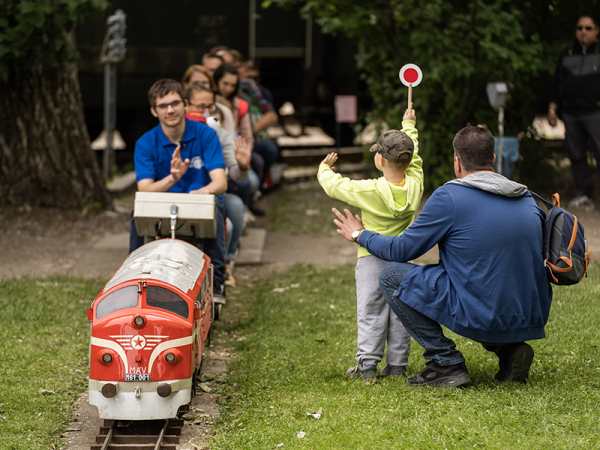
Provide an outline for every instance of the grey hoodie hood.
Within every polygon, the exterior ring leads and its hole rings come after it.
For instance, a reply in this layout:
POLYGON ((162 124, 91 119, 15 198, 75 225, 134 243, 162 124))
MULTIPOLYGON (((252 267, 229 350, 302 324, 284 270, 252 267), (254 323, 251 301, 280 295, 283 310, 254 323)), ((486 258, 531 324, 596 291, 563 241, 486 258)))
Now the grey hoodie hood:
POLYGON ((509 197, 518 197, 526 194, 528 191, 526 186, 513 181, 495 172, 477 172, 458 179, 458 178, 448 182, 470 186, 478 189, 498 195, 509 197))

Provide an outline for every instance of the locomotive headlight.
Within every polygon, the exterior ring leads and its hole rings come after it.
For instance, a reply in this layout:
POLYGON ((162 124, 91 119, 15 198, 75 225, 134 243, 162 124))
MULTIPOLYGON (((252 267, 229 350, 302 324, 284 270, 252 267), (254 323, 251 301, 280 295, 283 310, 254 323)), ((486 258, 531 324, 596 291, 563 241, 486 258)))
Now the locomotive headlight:
POLYGON ((115 355, 113 351, 109 349, 103 349, 97 356, 97 360, 103 365, 107 365, 111 364, 116 355, 115 355))
POLYGON ((167 363, 173 365, 179 364, 184 359, 184 355, 181 350, 176 348, 171 348, 173 349, 166 349, 162 355, 162 356, 166 362, 167 363))
POLYGON ((134 324, 139 327, 143 326, 145 322, 144 318, 141 316, 136 316, 134 320, 134 324))

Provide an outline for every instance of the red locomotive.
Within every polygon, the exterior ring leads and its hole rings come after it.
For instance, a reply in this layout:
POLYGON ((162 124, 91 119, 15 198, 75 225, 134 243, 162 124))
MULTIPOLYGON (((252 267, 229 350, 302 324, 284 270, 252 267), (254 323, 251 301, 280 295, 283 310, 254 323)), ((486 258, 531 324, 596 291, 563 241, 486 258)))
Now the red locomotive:
POLYGON ((208 257, 195 246, 173 238, 154 241, 143 246, 130 255, 106 285, 88 310, 88 318, 92 323, 90 354, 89 403, 98 407, 100 418, 128 420, 166 419, 175 417, 180 406, 190 402, 195 386, 195 377, 200 369, 201 358, 213 318, 212 289, 212 266, 208 257))

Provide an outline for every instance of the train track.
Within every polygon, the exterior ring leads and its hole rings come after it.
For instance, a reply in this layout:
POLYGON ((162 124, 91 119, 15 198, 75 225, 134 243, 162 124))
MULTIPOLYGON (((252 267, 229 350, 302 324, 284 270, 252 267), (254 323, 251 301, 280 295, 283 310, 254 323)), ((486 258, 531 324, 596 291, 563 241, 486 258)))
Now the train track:
MULTIPOLYGON (((105 420, 96 438, 96 443, 91 445, 90 450, 175 450, 180 438, 184 420, 180 418, 163 420, 141 421, 105 420)), ((180 410, 180 414, 186 412, 180 410)))

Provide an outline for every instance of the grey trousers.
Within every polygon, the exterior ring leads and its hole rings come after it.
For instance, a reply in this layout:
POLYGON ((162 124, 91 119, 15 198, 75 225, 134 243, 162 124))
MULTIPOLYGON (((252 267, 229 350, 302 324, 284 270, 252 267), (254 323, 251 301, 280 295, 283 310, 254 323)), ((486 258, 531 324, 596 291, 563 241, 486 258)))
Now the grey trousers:
POLYGON ((356 355, 356 361, 365 365, 377 365, 383 358, 386 341, 388 345, 386 360, 387 364, 394 366, 407 366, 411 341, 411 337, 395 314, 388 305, 379 288, 379 273, 388 262, 371 255, 357 259, 355 271, 357 297, 358 351, 356 355))
POLYGON ((565 146, 569 152, 571 163, 571 168, 574 180, 575 188, 575 197, 585 195, 591 198, 593 193, 593 187, 590 170, 588 163, 587 156, 588 143, 596 161, 598 170, 600 171, 600 111, 575 115, 564 113, 563 117, 566 129, 565 146))

